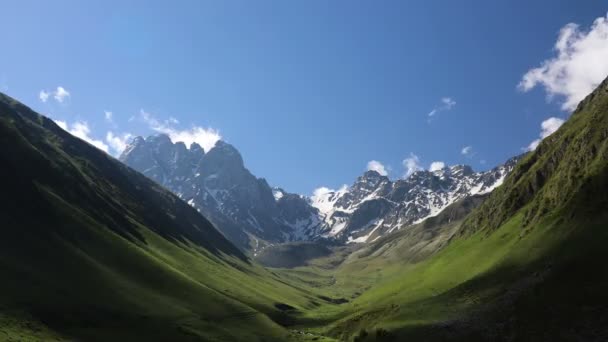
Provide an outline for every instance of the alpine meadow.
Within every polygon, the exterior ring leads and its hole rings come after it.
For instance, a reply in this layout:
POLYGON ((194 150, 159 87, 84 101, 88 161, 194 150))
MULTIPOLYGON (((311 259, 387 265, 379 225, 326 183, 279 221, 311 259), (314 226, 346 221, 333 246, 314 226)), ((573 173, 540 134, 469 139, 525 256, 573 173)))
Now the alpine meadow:
POLYGON ((425 2, 318 1, 283 3, 262 0, 250 2, 60 2, 52 4, 40 1, 10 1, 3 6, 9 16, 0 28, 5 34, 0 76, 0 341, 608 341, 608 70, 608 18, 600 4, 569 1, 425 2))

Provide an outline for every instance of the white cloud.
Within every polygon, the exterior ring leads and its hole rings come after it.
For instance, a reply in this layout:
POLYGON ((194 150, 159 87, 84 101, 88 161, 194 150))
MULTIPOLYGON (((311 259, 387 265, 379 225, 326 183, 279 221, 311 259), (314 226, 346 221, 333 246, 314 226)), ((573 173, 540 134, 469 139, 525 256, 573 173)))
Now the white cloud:
POLYGON ((173 142, 183 141, 188 146, 195 142, 199 144, 206 151, 208 151, 215 146, 215 143, 222 138, 219 131, 211 127, 207 128, 195 126, 189 129, 183 130, 176 129, 174 125, 179 122, 174 118, 162 122, 153 117, 151 114, 146 112, 142 108, 140 115, 143 121, 147 123, 152 130, 162 133, 167 134, 173 142))
POLYGON ((50 95, 49 93, 43 90, 41 90, 39 94, 39 98, 43 103, 47 102, 48 99, 50 95))
POLYGON ((465 156, 472 156, 473 152, 473 147, 471 146, 466 146, 461 149, 461 154, 465 156))
POLYGON ((434 161, 436 162, 432 162, 430 165, 429 171, 433 172, 434 171, 438 171, 444 168, 445 167, 445 163, 441 161, 434 161))
POLYGON ((70 97, 70 92, 61 86, 58 86, 55 91, 51 91, 41 90, 39 93, 39 98, 43 103, 47 102, 47 101, 51 95, 52 95, 55 100, 60 103, 63 103, 66 99, 70 97))
POLYGON ((328 187, 318 187, 320 188, 316 188, 313 192, 313 197, 319 198, 327 194, 335 191, 335 190, 327 188, 328 187))
POLYGON ((527 151, 531 151, 535 150, 542 140, 543 139, 549 136, 559 129, 559 128, 564 122, 564 120, 556 117, 551 117, 541 123, 541 131, 539 135, 540 138, 532 141, 526 149, 527 151))
POLYGON ((550 100, 556 95, 565 97, 562 104, 562 110, 573 110, 577 104, 605 79, 608 74, 608 14, 607 17, 600 17, 595 20, 589 31, 581 30, 579 25, 572 23, 568 24, 561 29, 557 40, 554 46, 557 56, 542 62, 540 67, 529 70, 523 77, 518 86, 522 91, 528 91, 538 85, 543 86, 550 100))
POLYGON ((313 202, 315 199, 319 199, 328 194, 333 193, 343 193, 348 190, 348 186, 346 184, 341 186, 338 190, 328 188, 323 186, 315 189, 312 196, 313 202))
POLYGON ((429 117, 432 117, 442 111, 448 111, 452 109, 456 104, 456 101, 454 100, 450 97, 444 97, 440 99, 440 104, 431 110, 428 114, 429 117))
POLYGON ((133 136, 129 133, 125 133, 121 135, 115 135, 112 131, 106 133, 106 141, 112 149, 114 155, 117 156, 121 154, 127 146, 129 141, 133 136))
POLYGON ((195 142, 199 144, 206 151, 208 151, 214 147, 217 141, 221 140, 221 136, 218 131, 212 128, 206 128, 195 126, 188 130, 178 130, 170 129, 163 132, 168 134, 173 142, 179 141, 183 142, 188 146, 195 142))
POLYGON ((448 110, 452 109, 456 104, 456 103, 452 98, 448 97, 443 97, 441 100, 442 104, 443 104, 445 109, 448 110))
POLYGON ((64 88, 60 86, 59 85, 54 93, 54 97, 57 102, 62 103, 65 99, 70 97, 70 92, 69 92, 64 88))
POLYGON ((405 169, 404 178, 406 178, 410 176, 414 172, 422 169, 420 162, 419 157, 413 153, 412 154, 411 152, 409 157, 403 160, 403 165, 405 169))
POLYGON ((58 126, 64 130, 68 131, 68 126, 66 122, 64 121, 58 120, 54 120, 54 121, 58 126))
POLYGON ((372 160, 367 163, 367 169, 368 171, 372 170, 377 172, 381 175, 385 177, 388 173, 384 165, 378 161, 374 160, 372 160))
POLYGON ((83 121, 79 121, 72 124, 73 125, 68 125, 65 121, 55 120, 55 123, 60 127, 68 132, 74 136, 79 138, 87 142, 101 150, 107 153, 109 152, 109 146, 102 141, 94 138, 90 136, 91 132, 89 127, 87 123, 83 121))
POLYGON ((113 123, 113 113, 110 111, 104 111, 104 116, 106 121, 111 123, 112 121, 113 123))

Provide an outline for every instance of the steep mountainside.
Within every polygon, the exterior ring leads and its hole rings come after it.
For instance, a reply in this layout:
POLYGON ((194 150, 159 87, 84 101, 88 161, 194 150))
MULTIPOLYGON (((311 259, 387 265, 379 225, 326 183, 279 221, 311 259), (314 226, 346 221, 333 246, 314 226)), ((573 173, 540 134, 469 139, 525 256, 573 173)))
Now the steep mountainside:
MULTIPOLYGON (((136 140, 132 146, 154 140, 153 147, 133 158, 160 181, 182 189, 190 205, 152 181, 63 130, 49 120, 8 97, 0 94, 0 179, 3 188, 0 194, 0 339, 14 340, 105 341, 123 340, 176 341, 608 341, 608 248, 608 79, 580 104, 568 121, 533 152, 490 171, 478 174, 461 165, 434 172, 420 171, 407 179, 394 182, 373 172, 366 173, 351 187, 310 200, 272 188, 246 171, 238 152, 222 143, 206 153, 196 147, 177 147, 162 136, 136 140), (331 236, 343 241, 360 239, 367 213, 402 226, 377 236, 369 233, 379 224, 367 228, 366 244, 299 242, 269 247, 258 256, 274 266, 302 266, 289 269, 264 269, 248 258, 196 211, 196 199, 214 202, 222 215, 237 223, 257 216, 240 216, 243 207, 264 217, 278 218, 285 229, 268 238, 297 239, 298 217, 315 216, 319 222, 311 236, 331 236), (182 183, 179 177, 205 177, 202 183, 182 183), (160 154, 170 154, 163 161, 180 160, 187 166, 157 161, 160 154), (335 232, 338 217, 345 226, 335 232)), ((253 236, 254 223, 245 236, 253 236)))
POLYGON ((608 98, 608 80, 604 80, 596 90, 580 103, 566 124, 556 133, 544 139, 533 153, 524 158, 509 178, 506 186, 500 189, 473 215, 464 223, 463 234, 469 234, 481 229, 489 231, 495 230, 516 212, 522 210, 524 228, 532 226, 549 213, 567 208, 570 216, 590 214, 603 207, 607 197, 605 183, 595 183, 604 180, 602 172, 607 160, 606 151, 608 130, 605 124, 608 114, 607 106, 608 98), (576 197, 581 193, 585 194, 585 198, 576 197), (580 211, 575 215, 574 210, 580 211))
POLYGON ((245 167, 240 153, 230 144, 220 141, 211 150, 206 152, 197 144, 193 144, 189 149, 182 143, 172 143, 167 135, 157 135, 144 139, 140 137, 134 139, 121 156, 120 160, 169 189, 206 216, 233 242, 243 249, 259 250, 267 242, 281 242, 313 238, 308 233, 316 231, 321 223, 316 209, 308 205, 305 198, 278 190, 273 191, 266 181, 251 174, 245 167))
POLYGON ((344 242, 370 242, 384 235, 436 215, 452 203, 472 195, 488 193, 501 184, 504 178, 512 169, 519 158, 513 158, 503 165, 487 172, 474 172, 469 166, 458 165, 435 171, 418 171, 406 179, 392 181, 374 171, 365 172, 350 188, 309 198, 286 192, 279 188, 271 189, 265 180, 256 178, 245 168, 242 157, 234 147, 222 141, 206 153, 199 145, 195 144, 188 148, 182 143, 173 143, 165 134, 145 138, 137 137, 121 155, 120 160, 171 190, 210 219, 233 242, 245 250, 252 249, 255 255, 270 243, 316 240, 322 238, 334 239, 344 242))
MULTIPOLYGON (((452 212, 446 211, 436 218, 423 222, 428 227, 414 226, 378 240, 349 255, 332 275, 333 282, 357 295, 348 307, 332 314, 329 325, 318 329, 344 340, 356 337, 358 341, 399 340, 452 341, 608 341, 608 296, 605 289, 608 285, 607 249, 608 235, 608 91, 608 78, 581 103, 566 123, 518 163, 502 185, 463 219, 461 214, 472 208, 467 205, 452 212), (438 250, 433 244, 445 244, 438 250)), ((296 277, 313 272, 313 267, 286 274, 296 277)))
POLYGON ((158 341, 228 340, 286 340, 290 333, 276 322, 285 323, 291 318, 284 308, 289 307, 296 311, 307 307, 313 299, 321 306, 325 301, 289 286, 275 275, 254 264, 195 210, 168 191, 101 151, 61 129, 51 120, 0 93, 0 141, 3 147, 0 151, 0 233, 0 340, 49 340, 116 341, 135 340, 158 341))

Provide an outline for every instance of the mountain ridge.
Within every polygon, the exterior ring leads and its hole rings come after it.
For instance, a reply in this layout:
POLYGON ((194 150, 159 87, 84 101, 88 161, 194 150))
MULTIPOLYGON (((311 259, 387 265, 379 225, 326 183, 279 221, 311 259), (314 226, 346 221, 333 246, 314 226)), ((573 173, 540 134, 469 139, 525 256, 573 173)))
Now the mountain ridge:
POLYGON ((274 304, 288 302, 293 306, 306 305, 307 294, 286 284, 269 272, 257 265, 224 237, 210 222, 174 194, 95 147, 63 130, 52 121, 4 94, 0 94, 0 141, 5 148, 0 150, 2 192, 0 196, 0 275, 0 336, 9 340, 105 341, 110 340, 190 341, 197 340, 285 340, 290 333, 278 324, 290 318, 274 304), (230 319, 230 326, 211 323, 230 319))
POLYGON ((452 203, 466 197, 489 192, 501 184, 506 175, 521 156, 510 159, 506 163, 488 171, 476 172, 468 165, 456 165, 433 171, 420 170, 413 173, 410 177, 393 181, 375 171, 366 171, 351 186, 334 192, 308 197, 287 192, 280 188, 272 188, 265 179, 256 177, 245 167, 242 156, 235 147, 221 140, 207 152, 194 143, 190 148, 179 142, 173 143, 168 136, 160 134, 146 138, 136 137, 120 156, 120 160, 169 189, 209 218, 236 245, 255 254, 269 244, 298 241, 312 241, 320 239, 330 239, 348 243, 369 242, 381 236, 436 215, 452 203))

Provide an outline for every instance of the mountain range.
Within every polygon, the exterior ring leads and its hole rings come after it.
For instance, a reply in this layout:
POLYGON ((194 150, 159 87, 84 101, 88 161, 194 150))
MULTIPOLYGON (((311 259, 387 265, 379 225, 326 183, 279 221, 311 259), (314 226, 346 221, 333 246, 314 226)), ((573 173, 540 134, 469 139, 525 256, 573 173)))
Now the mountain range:
POLYGON ((0 93, 0 237, 0 340, 15 341, 545 341, 608 341, 608 249, 608 78, 579 104, 568 120, 530 152, 489 171, 477 173, 464 165, 416 173, 403 180, 392 181, 374 172, 366 172, 350 188, 312 198, 287 193, 250 174, 236 149, 222 141, 209 151, 172 143, 165 135, 136 139, 122 157, 144 167, 144 175, 68 132, 13 98, 0 93), (250 250, 258 250, 263 258, 251 257, 250 250), (266 248, 255 249, 255 243, 266 243, 266 248))
POLYGON ((256 253, 269 244, 327 239, 348 243, 370 242, 384 235, 436 215, 452 203, 470 196, 488 193, 501 184, 506 176, 521 157, 516 157, 489 171, 475 172, 468 165, 457 165, 434 171, 418 170, 407 178, 393 181, 375 171, 367 171, 349 187, 309 197, 287 192, 280 188, 271 188, 265 179, 255 177, 244 165, 243 159, 235 147, 221 140, 207 152, 195 143, 188 147, 182 142, 173 143, 167 135, 159 134, 147 138, 137 137, 126 147, 119 159, 173 192, 206 216, 236 245, 256 253))

